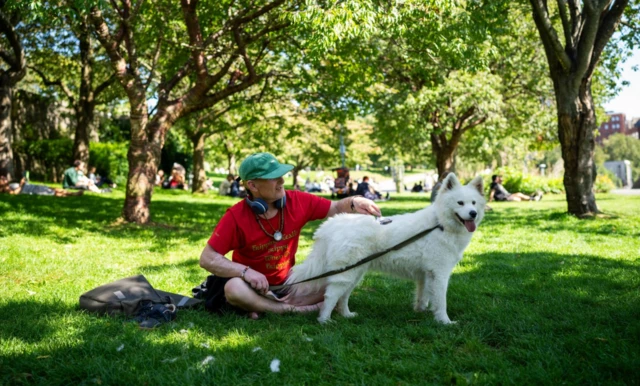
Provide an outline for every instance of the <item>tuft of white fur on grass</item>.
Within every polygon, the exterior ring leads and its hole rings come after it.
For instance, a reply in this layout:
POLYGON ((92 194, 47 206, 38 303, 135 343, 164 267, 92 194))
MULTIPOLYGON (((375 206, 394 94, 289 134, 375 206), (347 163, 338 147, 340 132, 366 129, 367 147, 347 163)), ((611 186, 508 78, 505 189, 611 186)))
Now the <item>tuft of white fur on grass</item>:
POLYGON ((125 346, 126 345, 122 344, 120 346, 116 348, 116 351, 120 352, 121 351, 124 349, 125 346))
POLYGON ((210 348, 210 345, 207 343, 203 343, 202 342, 201 347, 206 348, 210 348))
POLYGON ((178 359, 178 357, 173 357, 175 358, 168 358, 161 361, 164 363, 173 363, 177 361, 178 359))
POLYGON ((179 332, 182 334, 187 334, 188 332, 188 330, 186 329, 181 329, 179 332))
POLYGON ((215 360, 215 358, 213 356, 209 355, 201 362, 201 365, 204 366, 211 362, 215 360))
POLYGON ((262 350, 261 347, 257 347, 253 348, 252 352, 256 352, 262 350))
POLYGON ((272 372, 279 372, 280 370, 280 360, 276 358, 271 361, 270 367, 272 372))
POLYGON ((303 337, 304 340, 308 342, 314 341, 312 340, 314 339, 304 336, 306 337, 303 337))

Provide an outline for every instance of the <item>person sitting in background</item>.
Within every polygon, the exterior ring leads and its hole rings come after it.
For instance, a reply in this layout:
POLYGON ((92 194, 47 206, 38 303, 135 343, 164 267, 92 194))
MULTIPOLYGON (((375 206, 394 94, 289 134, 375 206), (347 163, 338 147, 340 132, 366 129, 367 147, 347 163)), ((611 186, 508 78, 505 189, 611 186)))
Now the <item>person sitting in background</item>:
POLYGON ((161 169, 159 169, 156 174, 155 179, 154 185, 157 186, 162 186, 162 185, 164 181, 164 171, 161 169))
MULTIPOLYGON (((369 180, 368 176, 364 176, 362 182, 358 184, 355 194, 362 196, 371 200, 381 200, 383 195, 377 191, 369 184, 369 180)), ((387 196, 388 199, 388 193, 387 196)))
POLYGON ((96 167, 90 167, 88 177, 91 182, 99 188, 106 184, 108 187, 112 188, 116 188, 116 184, 106 176, 101 176, 96 174, 96 167))
POLYGON ((494 200, 499 201, 513 201, 517 202, 526 201, 539 201, 542 197, 542 192, 539 192, 531 196, 519 192, 515 193, 510 193, 504 188, 502 184, 503 180, 501 175, 492 175, 492 182, 490 185, 489 202, 494 200))
POLYGON ((70 192, 64 189, 52 188, 42 185, 31 184, 27 182, 26 178, 22 178, 19 184, 17 183, 10 183, 7 175, 3 173, 0 177, 0 193, 7 193, 13 195, 21 194, 30 195, 41 195, 61 197, 72 196, 79 196, 83 194, 83 190, 76 192, 70 192))
POLYGON ((411 190, 411 192, 416 193, 422 192, 423 190, 422 182, 416 182, 411 190))
POLYGON ((183 189, 187 191, 188 187, 185 181, 185 171, 183 167, 178 164, 174 164, 174 168, 172 169, 171 174, 167 181, 162 184, 163 189, 183 189), (175 166, 178 165, 179 167, 175 166))
POLYGON ((239 183, 233 174, 228 174, 225 179, 221 184, 219 190, 219 194, 225 196, 238 197, 240 192, 239 183))
POLYGON ((101 193, 100 189, 88 178, 84 174, 82 170, 84 166, 84 162, 76 159, 72 167, 68 168, 64 173, 63 182, 63 188, 66 189, 87 190, 91 191, 95 193, 101 193))

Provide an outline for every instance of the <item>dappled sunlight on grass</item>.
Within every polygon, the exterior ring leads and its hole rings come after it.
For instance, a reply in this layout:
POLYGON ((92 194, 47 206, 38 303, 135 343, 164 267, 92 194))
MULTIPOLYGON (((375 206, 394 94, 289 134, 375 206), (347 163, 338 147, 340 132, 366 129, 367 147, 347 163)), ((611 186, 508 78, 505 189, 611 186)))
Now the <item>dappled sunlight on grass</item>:
MULTIPOLYGON (((348 320, 336 315, 333 323, 323 327, 316 322, 316 315, 266 315, 257 321, 233 314, 213 315, 201 310, 180 310, 177 320, 154 331, 142 331, 126 318, 95 316, 78 310, 78 296, 91 288, 131 275, 144 274, 155 288, 186 295, 208 275, 197 263, 201 252, 217 221, 236 200, 212 195, 194 197, 187 192, 155 191, 152 203, 152 224, 143 226, 119 222, 123 193, 117 191, 112 194, 64 198, 0 195, 0 366, 10 370, 0 376, 1 384, 175 384, 296 384, 388 384, 400 379, 409 384, 450 383, 452 379, 470 379, 482 384, 543 384, 555 380, 571 383, 634 383, 640 363, 640 222, 640 197, 603 196, 599 206, 609 215, 582 221, 566 214, 564 196, 547 196, 539 203, 493 203, 451 277, 447 299, 449 316, 459 324, 450 327, 437 324, 431 314, 413 312, 414 283, 376 273, 369 273, 350 298, 350 308, 360 315, 348 320), (281 359, 281 373, 272 373, 268 364, 275 358, 281 359)), ((430 204, 427 195, 405 194, 380 203, 384 216, 419 210, 430 204)), ((311 223, 302 231, 298 256, 302 260, 311 250, 313 233, 322 222, 311 223)))

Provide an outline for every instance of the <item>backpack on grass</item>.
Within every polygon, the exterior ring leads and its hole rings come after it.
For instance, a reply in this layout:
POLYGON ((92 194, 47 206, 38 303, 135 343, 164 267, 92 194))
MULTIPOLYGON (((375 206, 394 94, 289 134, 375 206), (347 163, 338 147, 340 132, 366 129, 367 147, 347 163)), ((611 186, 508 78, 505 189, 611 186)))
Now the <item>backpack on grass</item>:
POLYGON ((80 304, 80 308, 92 312, 111 315, 122 314, 129 316, 136 316, 142 307, 150 303, 157 304, 174 304, 178 309, 193 307, 201 303, 201 300, 195 299, 185 296, 154 289, 143 275, 138 275, 119 280, 114 282, 97 287, 81 295, 79 300, 80 304))

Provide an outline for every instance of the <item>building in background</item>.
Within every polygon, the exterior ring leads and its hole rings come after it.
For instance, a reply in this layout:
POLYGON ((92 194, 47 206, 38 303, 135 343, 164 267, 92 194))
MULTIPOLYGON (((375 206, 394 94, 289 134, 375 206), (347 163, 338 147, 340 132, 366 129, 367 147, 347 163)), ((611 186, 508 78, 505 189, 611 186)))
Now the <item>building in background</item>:
POLYGON ((634 118, 627 120, 625 113, 608 113, 608 120, 602 123, 598 129, 600 135, 596 138, 597 144, 602 144, 605 139, 614 134, 619 133, 633 137, 640 140, 640 118, 634 118))

